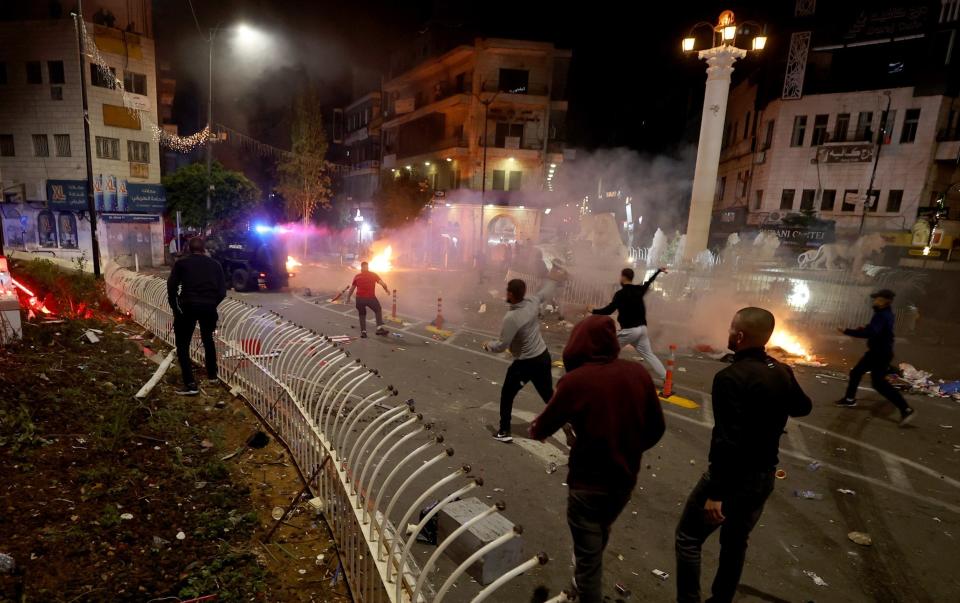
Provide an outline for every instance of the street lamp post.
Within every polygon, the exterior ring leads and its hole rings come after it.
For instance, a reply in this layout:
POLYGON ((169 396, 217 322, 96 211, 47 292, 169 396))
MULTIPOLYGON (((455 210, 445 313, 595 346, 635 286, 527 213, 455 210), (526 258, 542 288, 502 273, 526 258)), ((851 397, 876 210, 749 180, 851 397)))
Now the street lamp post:
POLYGON ((690 262, 703 250, 707 248, 728 97, 734 61, 747 56, 747 50, 736 46, 737 38, 746 32, 746 26, 752 25, 756 28, 752 41, 752 50, 759 51, 765 47, 766 37, 757 24, 750 22, 736 24, 733 11, 723 11, 716 25, 703 22, 696 24, 681 45, 685 52, 695 51, 696 40, 693 36, 694 31, 701 26, 709 27, 712 32, 712 47, 698 52, 698 58, 705 60, 708 65, 697 157, 693 182, 683 261, 690 262))

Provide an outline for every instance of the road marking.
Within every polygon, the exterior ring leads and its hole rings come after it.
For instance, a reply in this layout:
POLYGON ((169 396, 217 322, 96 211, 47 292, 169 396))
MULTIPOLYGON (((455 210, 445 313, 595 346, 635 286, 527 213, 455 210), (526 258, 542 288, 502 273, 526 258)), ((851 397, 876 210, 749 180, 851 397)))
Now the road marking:
POLYGON ((687 398, 676 395, 672 395, 668 397, 659 396, 660 401, 669 403, 683 408, 692 409, 698 408, 699 405, 695 402, 687 398))
MULTIPOLYGON (((905 489, 880 479, 870 477, 860 473, 837 466, 827 462, 819 461, 822 467, 842 475, 857 479, 919 501, 948 510, 960 515, 960 505, 954 504, 920 494, 912 489, 905 489)), ((678 419, 697 425, 706 426, 702 421, 675 411, 665 410, 664 413, 678 419)), ((781 450, 780 455, 791 457, 806 463, 816 460, 809 456, 788 450, 781 450)))
POLYGON ((798 428, 786 430, 787 438, 793 449, 802 454, 809 456, 811 455, 810 451, 806 444, 804 437, 799 427, 798 428))
POLYGON ((548 443, 515 436, 513 441, 521 447, 546 463, 548 467, 552 464, 559 466, 566 465, 568 461, 566 454, 554 445, 548 443))
MULTIPOLYGON (((801 427, 818 432, 822 435, 827 435, 833 438, 838 439, 871 451, 879 455, 885 455, 910 468, 928 475, 942 482, 960 489, 960 481, 924 465, 862 441, 848 436, 797 420, 791 419, 792 423, 801 427)), ((705 393, 685 386, 677 386, 682 389, 702 395, 705 393)), ((689 420, 705 425, 699 421, 678 413, 671 413, 689 420)))
POLYGON ((703 419, 703 423, 711 428, 713 427, 714 423, 712 407, 712 395, 703 393, 701 401, 701 415, 703 419))
POLYGON ((906 473, 901 463, 887 454, 881 454, 880 456, 886 469, 888 476, 892 482, 900 488, 912 490, 914 489, 908 478, 906 473))

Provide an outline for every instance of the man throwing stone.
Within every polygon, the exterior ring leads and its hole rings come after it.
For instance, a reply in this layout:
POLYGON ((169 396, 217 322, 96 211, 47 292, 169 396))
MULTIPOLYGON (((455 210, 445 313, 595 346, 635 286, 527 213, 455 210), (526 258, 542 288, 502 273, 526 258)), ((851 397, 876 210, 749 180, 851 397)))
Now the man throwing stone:
POLYGON ((218 377, 217 352, 213 336, 218 321, 217 306, 226 296, 226 282, 221 266, 217 261, 206 255, 204 240, 195 236, 188 243, 189 254, 174 264, 167 282, 168 301, 174 315, 174 329, 176 349, 184 385, 183 389, 175 393, 182 395, 196 395, 201 393, 194 377, 190 349, 194 331, 198 323, 204 349, 205 365, 208 379, 215 382, 218 377))
POLYGON ((573 538, 575 563, 575 583, 581 603, 602 603, 602 561, 612 526, 631 497, 641 465, 642 453, 655 445, 665 432, 665 422, 655 387, 645 368, 638 363, 618 359, 620 350, 613 321, 609 317, 589 316, 574 328, 563 352, 563 361, 567 372, 558 382, 555 395, 530 427, 530 438, 543 441, 569 422, 577 434, 570 453, 568 482, 567 519, 573 538))
POLYGON ((767 355, 764 348, 774 329, 774 316, 765 309, 750 307, 740 310, 734 317, 728 334, 728 347, 735 353, 733 363, 715 375, 712 390, 714 425, 709 454, 709 466, 689 496, 676 531, 677 603, 700 603, 701 546, 715 530, 720 529, 720 550, 718 570, 712 585, 711 603, 729 603, 733 600, 743 569, 749 535, 761 516, 766 500, 773 490, 781 436, 789 417, 807 416, 813 407, 811 401, 798 384, 791 369, 767 355))
POLYGON ((659 274, 666 273, 666 269, 660 268, 642 285, 633 285, 634 271, 630 268, 624 268, 620 275, 621 289, 616 292, 612 300, 607 306, 591 310, 591 314, 610 315, 617 310, 620 329, 616 335, 621 346, 632 345, 638 353, 648 364, 656 377, 662 381, 666 376, 665 367, 653 352, 647 329, 646 314, 644 297, 650 286, 659 274))
POLYGON ((499 429, 494 436, 499 442, 512 442, 511 427, 512 410, 515 397, 527 382, 532 382, 545 404, 554 394, 550 355, 540 332, 539 315, 540 305, 555 292, 558 282, 566 278, 566 272, 555 266, 549 274, 541 290, 534 295, 527 296, 526 282, 519 279, 509 280, 506 290, 506 298, 509 308, 503 319, 499 340, 483 343, 483 349, 489 352, 500 353, 509 349, 515 358, 506 373, 501 392, 499 429))
POLYGON ((376 273, 369 271, 368 262, 364 261, 361 265, 361 272, 355 276, 345 302, 349 302, 355 291, 357 295, 356 304, 361 330, 361 338, 367 338, 366 322, 367 307, 374 311, 377 327, 376 332, 379 335, 386 335, 387 331, 383 325, 382 308, 380 303, 376 296, 376 285, 380 284, 387 293, 391 293, 387 285, 376 273))

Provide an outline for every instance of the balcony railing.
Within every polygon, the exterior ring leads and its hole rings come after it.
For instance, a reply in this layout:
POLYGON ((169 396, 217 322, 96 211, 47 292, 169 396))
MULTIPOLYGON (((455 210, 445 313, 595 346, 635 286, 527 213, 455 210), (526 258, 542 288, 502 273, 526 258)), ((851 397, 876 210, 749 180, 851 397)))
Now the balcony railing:
POLYGON ((482 88, 484 92, 499 92, 503 94, 518 94, 523 95, 546 96, 548 93, 548 86, 544 84, 529 83, 524 86, 507 89, 502 89, 499 81, 488 81, 483 84, 482 88))
MULTIPOLYGON (((487 148, 511 149, 530 150, 543 150, 543 140, 539 139, 519 139, 516 137, 505 137, 498 140, 495 135, 489 135, 487 139, 487 148)), ((483 145, 483 138, 479 137, 478 144, 483 145)))
POLYGON ((402 145, 394 144, 388 144, 384 146, 384 155, 388 155, 395 154, 398 160, 399 159, 452 148, 465 147, 469 144, 466 137, 462 136, 457 136, 440 139, 431 140, 414 143, 407 143, 402 145))

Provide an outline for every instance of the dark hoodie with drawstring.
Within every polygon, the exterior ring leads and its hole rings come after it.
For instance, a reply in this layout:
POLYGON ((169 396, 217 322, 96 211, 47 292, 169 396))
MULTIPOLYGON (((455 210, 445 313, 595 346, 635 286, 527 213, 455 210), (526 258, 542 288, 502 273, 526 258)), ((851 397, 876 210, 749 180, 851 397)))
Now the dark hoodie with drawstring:
POLYGON ((605 316, 589 316, 575 327, 563 352, 563 360, 567 373, 560 379, 554 395, 543 412, 534 421, 530 429, 531 437, 538 440, 546 439, 567 423, 571 423, 577 438, 570 453, 568 483, 571 489, 628 494, 633 490, 641 464, 642 453, 656 444, 665 432, 664 417, 654 384, 646 370, 639 363, 618 359, 619 345, 613 320, 605 316))

